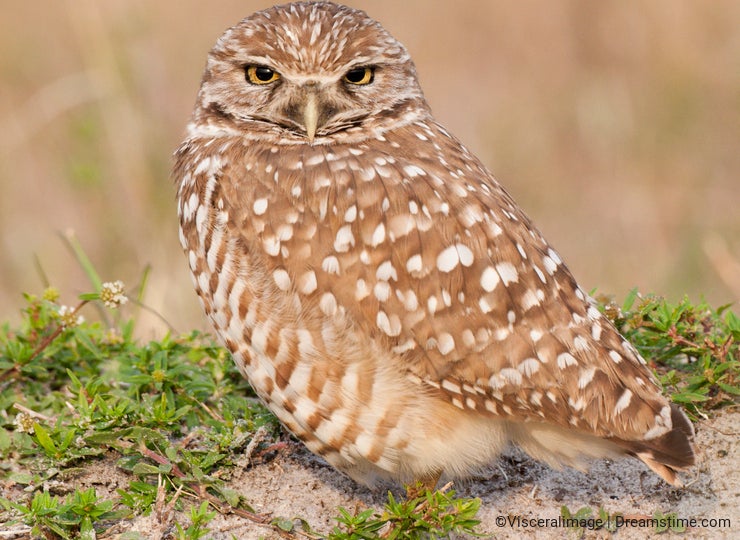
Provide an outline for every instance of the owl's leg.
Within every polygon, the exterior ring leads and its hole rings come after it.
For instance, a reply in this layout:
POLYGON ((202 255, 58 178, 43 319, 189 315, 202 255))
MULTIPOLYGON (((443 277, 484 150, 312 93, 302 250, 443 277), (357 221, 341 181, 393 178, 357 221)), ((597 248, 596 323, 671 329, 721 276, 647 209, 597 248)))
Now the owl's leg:
POLYGON ((442 473, 441 469, 440 470, 432 471, 416 479, 415 480, 414 484, 406 486, 406 490, 407 500, 411 500, 417 498, 425 492, 430 492, 434 490, 442 473))

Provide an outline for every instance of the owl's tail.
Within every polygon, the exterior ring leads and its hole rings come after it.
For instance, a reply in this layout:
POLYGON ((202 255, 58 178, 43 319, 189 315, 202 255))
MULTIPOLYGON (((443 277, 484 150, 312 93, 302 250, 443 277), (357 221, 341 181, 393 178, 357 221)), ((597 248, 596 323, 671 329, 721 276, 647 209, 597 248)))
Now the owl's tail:
POLYGON ((625 441, 618 439, 611 439, 630 454, 640 459, 652 470, 670 484, 677 487, 682 487, 682 483, 676 473, 695 464, 695 456, 693 444, 694 432, 692 424, 680 408, 674 404, 671 404, 671 411, 672 429, 663 435, 650 440, 634 441, 625 441))

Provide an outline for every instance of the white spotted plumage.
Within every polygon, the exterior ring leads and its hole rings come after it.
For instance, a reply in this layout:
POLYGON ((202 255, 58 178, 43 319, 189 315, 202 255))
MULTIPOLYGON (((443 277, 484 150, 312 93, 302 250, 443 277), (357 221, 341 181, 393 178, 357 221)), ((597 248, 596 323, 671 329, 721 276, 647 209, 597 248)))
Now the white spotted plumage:
POLYGON ((678 483, 675 471, 692 464, 691 425, 677 408, 669 405, 644 362, 577 285, 562 260, 481 162, 431 117, 407 51, 377 23, 358 10, 332 4, 308 2, 278 7, 254 14, 224 33, 210 54, 187 138, 176 152, 180 235, 201 301, 215 329, 254 388, 282 422, 312 450, 359 481, 370 483, 377 477, 409 480, 465 475, 492 461, 510 440, 547 463, 578 465, 581 459, 632 453, 671 483, 678 483), (248 66, 260 66, 277 75, 269 84, 249 79, 248 66), (355 85, 348 73, 369 69, 372 75, 355 85))

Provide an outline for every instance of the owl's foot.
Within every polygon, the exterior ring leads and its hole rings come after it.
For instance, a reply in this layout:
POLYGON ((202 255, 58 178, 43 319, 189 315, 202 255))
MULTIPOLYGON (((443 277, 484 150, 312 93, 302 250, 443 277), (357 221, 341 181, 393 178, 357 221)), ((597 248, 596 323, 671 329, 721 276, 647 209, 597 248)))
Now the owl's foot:
POLYGON ((433 492, 441 475, 441 471, 435 471, 417 478, 413 485, 407 485, 406 490, 407 500, 412 500, 417 498, 426 492, 433 492))

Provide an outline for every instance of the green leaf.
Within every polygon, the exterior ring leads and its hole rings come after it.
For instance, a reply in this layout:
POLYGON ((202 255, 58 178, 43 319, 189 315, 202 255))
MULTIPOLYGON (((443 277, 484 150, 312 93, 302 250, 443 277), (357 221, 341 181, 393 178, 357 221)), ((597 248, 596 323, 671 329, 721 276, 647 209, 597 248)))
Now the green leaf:
POLYGON ((38 442, 47 453, 52 456, 56 456, 58 454, 58 450, 56 445, 49 435, 48 431, 37 422, 34 422, 33 427, 36 438, 38 442))
POLYGON ((637 298, 639 293, 638 288, 634 288, 629 291, 622 305, 622 311, 626 313, 631 310, 637 298))
POLYGON ((138 462, 132 469, 133 474, 137 476, 154 475, 159 475, 162 471, 158 467, 142 462, 138 462))
POLYGON ((740 387, 734 386, 720 382, 715 383, 723 390, 728 393, 735 395, 740 395, 740 387))
POLYGON ((239 507, 241 502, 243 498, 241 494, 236 490, 224 487, 217 487, 218 492, 222 495, 228 504, 233 507, 239 507))
POLYGON ((286 518, 278 517, 273 519, 270 524, 277 527, 281 530, 287 532, 292 532, 294 529, 294 524, 292 520, 286 518))
POLYGON ((103 445, 111 445, 113 446, 120 445, 122 439, 130 436, 134 428, 125 428, 120 430, 110 431, 100 431, 84 437, 84 439, 88 444, 103 445))
POLYGON ((708 396, 694 392, 687 392, 681 393, 673 394, 672 398, 674 402, 681 403, 685 403, 702 402, 707 401, 710 399, 708 396))
POLYGON ((81 344, 86 350, 92 354, 93 358, 98 360, 102 359, 102 355, 100 350, 92 340, 88 332, 84 330, 79 328, 75 328, 75 338, 79 344, 81 344))
POLYGON ((80 527, 79 540, 96 540, 97 537, 90 516, 84 516, 81 522, 80 527))

